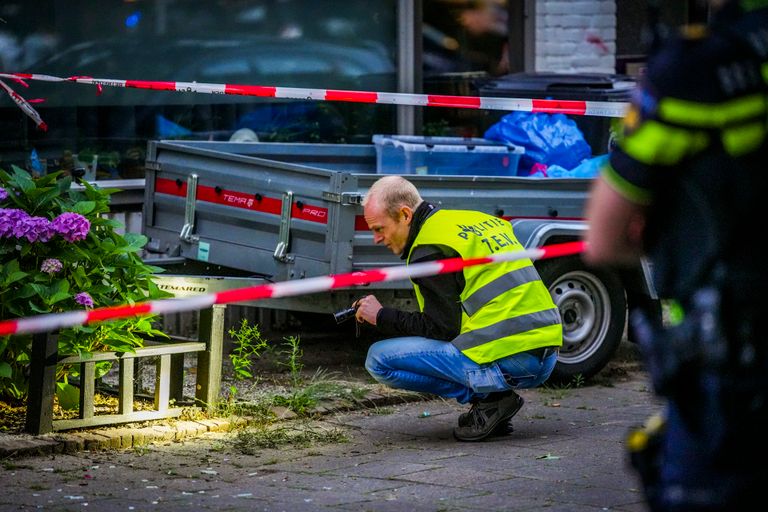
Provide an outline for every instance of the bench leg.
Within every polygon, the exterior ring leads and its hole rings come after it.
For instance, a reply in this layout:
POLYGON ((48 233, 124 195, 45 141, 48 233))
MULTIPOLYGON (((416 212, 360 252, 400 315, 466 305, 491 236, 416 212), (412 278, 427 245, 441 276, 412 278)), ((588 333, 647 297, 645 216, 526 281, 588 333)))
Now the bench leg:
POLYGON ((26 418, 25 431, 35 435, 53 432, 53 409, 55 390, 56 365, 58 357, 57 340, 47 333, 33 334, 30 368, 30 376, 26 418))
POLYGON ((220 395, 224 328, 224 316, 226 305, 215 305, 210 309, 200 311, 199 334, 199 341, 206 343, 207 347, 206 351, 198 353, 198 367, 197 371, 196 400, 197 404, 212 413, 215 409, 220 395))

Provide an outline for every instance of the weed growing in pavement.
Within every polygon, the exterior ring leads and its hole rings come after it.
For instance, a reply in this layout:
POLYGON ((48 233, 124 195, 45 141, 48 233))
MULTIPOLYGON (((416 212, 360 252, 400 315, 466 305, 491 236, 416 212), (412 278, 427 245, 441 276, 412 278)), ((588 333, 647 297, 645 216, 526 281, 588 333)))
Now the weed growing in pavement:
POLYGON ((6 471, 20 470, 24 469, 25 470, 33 469, 32 466, 24 464, 15 463, 11 461, 3 461, 2 463, 3 469, 8 470, 6 471))
POLYGON ((243 318, 239 329, 231 328, 228 332, 233 339, 234 347, 229 356, 233 366, 234 376, 236 380, 252 379, 253 377, 251 370, 253 363, 253 359, 258 358, 264 350, 268 348, 268 344, 267 340, 263 338, 258 325, 249 325, 248 319, 243 318))
POLYGON ((295 386, 288 395, 282 395, 276 394, 273 398, 274 405, 286 407, 299 416, 307 416, 311 414, 313 409, 323 400, 338 400, 352 404, 360 400, 365 396, 366 390, 362 388, 352 387, 347 383, 340 382, 331 374, 322 369, 318 369, 307 384, 295 386))
POLYGON ((134 444, 133 449, 133 453, 138 456, 143 456, 149 453, 150 452, 150 448, 147 444, 139 445, 134 444))
POLYGON ((277 364, 288 369, 290 382, 286 390, 266 393, 257 399, 247 400, 236 400, 238 389, 234 384, 230 387, 229 396, 217 405, 218 415, 248 417, 250 424, 267 425, 275 421, 275 415, 272 409, 276 406, 285 407, 300 417, 307 417, 312 415, 321 401, 332 401, 350 406, 364 398, 368 390, 363 387, 352 386, 321 368, 308 380, 301 374, 304 367, 301 343, 299 336, 287 336, 277 350, 273 350, 262 336, 257 326, 251 326, 245 318, 238 329, 231 329, 229 333, 235 341, 236 347, 232 352, 231 357, 237 381, 251 377, 251 367, 255 359, 269 350, 279 357, 277 364))
POLYGON ((279 363, 289 369, 292 381, 294 387, 298 387, 302 383, 301 372, 304 366, 304 364, 300 361, 303 356, 303 351, 300 346, 300 337, 296 336, 288 336, 284 338, 285 342, 283 345, 284 349, 281 353, 287 356, 286 361, 279 363))
POLYGON ((240 416, 252 418, 252 421, 259 423, 268 423, 274 420, 274 414, 270 411, 273 401, 270 396, 264 400, 256 401, 227 401, 219 403, 218 414, 222 416, 240 416))
POLYGON ((545 396, 545 405, 556 406, 560 406, 556 401, 562 399, 568 395, 569 391, 580 388, 584 386, 585 380, 581 374, 576 374, 569 383, 561 384, 555 384, 545 383, 540 389, 541 393, 545 396))
POLYGON ((542 390, 547 391, 558 391, 563 392, 567 390, 580 388, 584 387, 586 380, 582 374, 576 374, 570 381, 566 383, 552 383, 546 382, 541 388, 542 390))

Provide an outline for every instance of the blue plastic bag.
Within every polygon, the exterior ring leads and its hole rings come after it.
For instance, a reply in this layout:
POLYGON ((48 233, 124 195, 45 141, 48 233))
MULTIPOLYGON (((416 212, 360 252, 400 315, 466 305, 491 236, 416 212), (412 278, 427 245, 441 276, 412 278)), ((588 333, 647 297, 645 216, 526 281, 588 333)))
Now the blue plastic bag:
POLYGON ((548 167, 556 165, 568 170, 576 167, 592 156, 591 149, 575 122, 562 114, 533 113, 516 111, 502 117, 500 121, 489 128, 484 135, 485 139, 511 143, 525 148, 525 154, 520 158, 517 176, 528 176, 535 164, 541 164, 548 167))
POLYGON ((609 155, 603 154, 584 161, 578 166, 569 170, 557 165, 554 165, 542 170, 531 173, 529 177, 540 178, 593 178, 598 176, 602 168, 608 163, 609 155))

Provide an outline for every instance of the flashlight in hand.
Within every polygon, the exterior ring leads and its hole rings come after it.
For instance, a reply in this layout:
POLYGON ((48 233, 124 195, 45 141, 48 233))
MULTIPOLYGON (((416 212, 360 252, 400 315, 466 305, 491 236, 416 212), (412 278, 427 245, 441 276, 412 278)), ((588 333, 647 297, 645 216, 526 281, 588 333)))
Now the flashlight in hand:
POLYGON ((357 308, 353 306, 333 313, 334 318, 337 324, 340 324, 354 317, 357 310, 357 308))

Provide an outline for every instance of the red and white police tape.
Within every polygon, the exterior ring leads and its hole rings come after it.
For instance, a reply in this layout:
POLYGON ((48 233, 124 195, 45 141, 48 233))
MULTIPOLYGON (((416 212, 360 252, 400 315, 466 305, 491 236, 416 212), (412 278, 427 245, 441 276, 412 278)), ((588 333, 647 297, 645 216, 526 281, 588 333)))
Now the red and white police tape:
POLYGON ((24 113, 34 121, 37 127, 43 131, 47 131, 47 126, 38 113, 31 105, 30 103, 1 80, 0 81, 0 87, 4 89, 11 98, 24 113))
MULTIPOLYGON (((444 107, 531 112, 538 113, 555 113, 607 117, 623 117, 628 104, 621 102, 488 97, 400 93, 304 88, 188 82, 131 80, 74 76, 65 78, 42 74, 12 73, 0 73, 0 78, 9 78, 23 83, 28 80, 55 82, 69 82, 96 85, 100 93, 103 86, 179 92, 234 95, 321 101, 335 101, 433 107, 444 107)), ((29 115, 28 109, 22 107, 25 112, 29 115)))
POLYGON ((513 261, 524 259, 537 260, 579 254, 584 250, 585 242, 577 241, 512 252, 494 254, 488 257, 470 259, 454 258, 416 264, 396 266, 357 272, 272 283, 179 299, 168 299, 149 301, 128 305, 99 308, 84 311, 44 314, 24 318, 0 321, 0 336, 53 331, 63 328, 89 324, 102 321, 153 313, 162 314, 203 309, 214 305, 302 295, 373 283, 415 278, 458 271, 471 266, 513 261))

